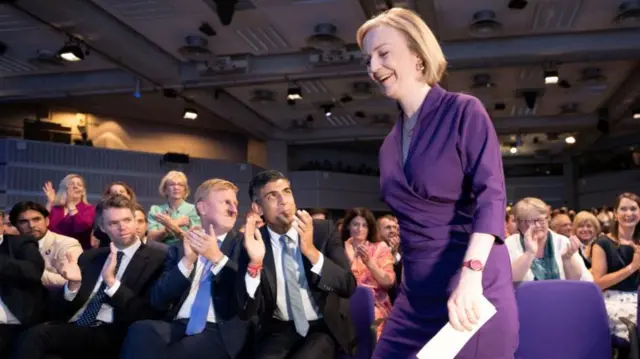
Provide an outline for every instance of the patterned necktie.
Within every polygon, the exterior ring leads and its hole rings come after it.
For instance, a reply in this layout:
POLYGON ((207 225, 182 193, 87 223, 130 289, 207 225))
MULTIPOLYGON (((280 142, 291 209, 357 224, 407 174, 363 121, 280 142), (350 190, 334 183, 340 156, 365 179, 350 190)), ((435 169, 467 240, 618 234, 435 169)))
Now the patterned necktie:
MULTIPOLYGON (((92 325, 95 322, 101 307, 105 303, 109 296, 105 293, 106 285, 103 280, 96 293, 92 298, 86 307, 84 311, 80 316, 75 322, 76 326, 84 327, 92 325)), ((118 250, 115 271, 116 276, 121 264, 124 253, 118 250)))
POLYGON ((284 235, 280 238, 283 248, 282 254, 283 258, 284 273, 288 303, 289 314, 295 325, 297 333, 303 337, 305 337, 309 329, 309 324, 306 318, 305 312, 300 291, 299 272, 298 268, 299 266, 296 255, 296 247, 289 248, 288 243, 291 239, 288 236, 284 235))
MULTIPOLYGON (((186 335, 192 335, 201 333, 204 329, 206 325, 211 301, 212 271, 213 263, 208 260, 204 260, 204 264, 198 288, 194 302, 192 305, 189 319, 186 330, 186 335)), ((218 245, 221 246, 221 241, 218 240, 218 245)))

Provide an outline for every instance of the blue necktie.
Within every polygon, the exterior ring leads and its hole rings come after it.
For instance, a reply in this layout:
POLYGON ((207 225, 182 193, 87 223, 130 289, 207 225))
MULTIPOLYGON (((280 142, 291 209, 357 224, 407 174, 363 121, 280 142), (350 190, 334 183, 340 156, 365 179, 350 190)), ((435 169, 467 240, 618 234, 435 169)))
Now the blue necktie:
MULTIPOLYGON (((85 327, 94 324, 101 308, 103 304, 107 301, 108 297, 105 292, 106 286, 103 280, 96 293, 92 298, 86 307, 84 311, 80 316, 75 322, 76 326, 85 327)), ((124 253, 118 250, 115 270, 116 276, 120 267, 124 253)))
POLYGON ((201 333, 204 329, 206 325, 211 301, 211 292, 212 276, 211 269, 213 265, 209 260, 204 260, 204 266, 195 299, 191 309, 190 316, 186 330, 186 335, 192 335, 201 333))
POLYGON ((289 248, 288 241, 292 241, 288 236, 284 235, 280 238, 283 248, 283 252, 282 250, 284 273, 289 313, 291 318, 294 322, 297 333, 303 337, 305 337, 309 329, 309 324, 307 320, 302 300, 300 289, 300 273, 298 269, 299 267, 296 254, 296 247, 289 248))

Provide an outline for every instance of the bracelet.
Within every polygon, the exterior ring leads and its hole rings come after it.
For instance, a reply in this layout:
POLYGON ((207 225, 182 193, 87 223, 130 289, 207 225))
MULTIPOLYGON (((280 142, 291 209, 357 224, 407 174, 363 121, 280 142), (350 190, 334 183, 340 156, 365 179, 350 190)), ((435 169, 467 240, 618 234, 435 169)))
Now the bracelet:
POLYGON ((257 265, 251 264, 249 264, 247 268, 247 273, 250 277, 255 278, 258 276, 261 271, 263 267, 263 265, 261 264, 257 265))

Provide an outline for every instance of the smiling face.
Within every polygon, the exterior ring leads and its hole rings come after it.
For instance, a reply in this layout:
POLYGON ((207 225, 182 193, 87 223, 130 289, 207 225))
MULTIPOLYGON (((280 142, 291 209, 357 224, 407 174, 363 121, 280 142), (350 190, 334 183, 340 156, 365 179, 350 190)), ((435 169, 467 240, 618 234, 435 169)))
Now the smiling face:
POLYGON ((363 49, 369 75, 380 87, 381 91, 388 97, 398 100, 417 90, 424 85, 424 62, 416 53, 410 50, 405 35, 398 30, 388 26, 381 25, 373 28, 366 33, 363 42, 363 49))

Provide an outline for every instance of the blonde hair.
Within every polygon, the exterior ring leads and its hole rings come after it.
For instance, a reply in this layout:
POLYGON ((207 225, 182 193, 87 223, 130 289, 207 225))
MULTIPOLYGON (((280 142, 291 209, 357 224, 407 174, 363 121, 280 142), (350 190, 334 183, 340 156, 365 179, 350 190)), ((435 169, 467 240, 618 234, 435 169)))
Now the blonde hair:
POLYGON ((580 211, 575 217, 572 226, 572 230, 575 235, 577 229, 582 223, 587 222, 591 223, 595 230, 595 236, 598 236, 600 234, 601 230, 600 222, 598 220, 595 215, 587 211, 580 211))
POLYGON ((549 208, 545 202, 538 198, 530 197, 526 197, 517 202, 513 208, 513 213, 516 219, 522 219, 528 213, 534 211, 544 215, 549 215, 549 208))
POLYGON ((239 188, 231 182, 226 180, 217 178, 213 178, 205 181, 196 189, 194 203, 200 202, 205 200, 211 191, 232 190, 238 194, 239 188))
POLYGON ((69 183, 72 179, 77 178, 82 182, 83 190, 81 202, 88 204, 86 192, 86 183, 83 177, 77 174, 69 174, 63 178, 60 182, 56 194, 53 205, 59 206, 63 206, 67 204, 68 197, 67 196, 67 191, 69 183))
POLYGON ((188 198, 190 193, 190 189, 188 184, 187 177, 183 172, 172 170, 167 173, 161 180, 159 187, 159 193, 162 197, 167 198, 166 189, 166 181, 172 180, 180 182, 184 182, 185 188, 185 194, 184 199, 188 198))
POLYGON ((423 20, 413 11, 401 8, 393 8, 380 14, 365 22, 358 30, 356 36, 358 45, 362 51, 364 38, 369 31, 380 26, 387 26, 395 29, 401 32, 407 40, 407 44, 410 50, 418 56, 424 62, 423 79, 429 86, 434 86, 441 81, 447 66, 447 62, 440 46, 433 33, 423 20))

